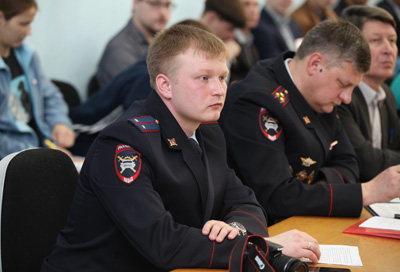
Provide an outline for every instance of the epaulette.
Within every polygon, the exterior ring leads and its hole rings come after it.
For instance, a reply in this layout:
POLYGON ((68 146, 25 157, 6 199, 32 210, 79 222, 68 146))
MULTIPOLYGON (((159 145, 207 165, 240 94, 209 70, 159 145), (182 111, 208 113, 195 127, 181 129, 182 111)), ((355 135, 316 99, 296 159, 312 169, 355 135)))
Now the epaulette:
POLYGON ((279 86, 270 94, 283 106, 281 107, 285 107, 288 104, 290 99, 289 98, 289 94, 287 90, 281 86, 279 86))
POLYGON ((130 124, 131 123, 132 124, 143 133, 146 132, 156 132, 160 131, 158 120, 151 116, 142 116, 138 117, 135 117, 128 120, 130 124))

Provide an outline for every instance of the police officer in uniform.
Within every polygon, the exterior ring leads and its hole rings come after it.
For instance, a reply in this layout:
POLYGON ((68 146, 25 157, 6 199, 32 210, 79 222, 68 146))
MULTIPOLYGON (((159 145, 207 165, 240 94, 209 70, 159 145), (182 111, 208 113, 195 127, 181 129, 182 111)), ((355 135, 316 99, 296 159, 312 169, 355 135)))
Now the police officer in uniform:
POLYGON ((348 22, 329 20, 315 27, 304 39, 296 54, 288 52, 275 59, 262 60, 255 65, 246 78, 229 89, 226 102, 220 121, 227 140, 228 161, 245 184, 253 188, 259 201, 266 210, 269 219, 279 219, 297 215, 334 216, 359 216, 363 206, 376 202, 384 202, 400 195, 400 167, 391 168, 370 182, 360 185, 359 180, 359 169, 356 155, 338 117, 335 106, 350 102, 352 90, 358 85, 363 75, 369 69, 371 58, 368 44, 359 30, 348 22))
MULTIPOLYGON (((147 60, 151 84, 155 90, 147 100, 134 102, 123 116, 103 130, 90 149, 82 169, 70 216, 64 229, 59 235, 54 250, 44 263, 41 271, 166 271, 181 267, 196 267, 227 268, 231 251, 237 241, 249 233, 268 236, 265 215, 252 190, 242 184, 233 171, 227 167, 224 136, 217 122, 225 100, 226 88, 225 78, 228 72, 226 65, 227 50, 223 42, 209 32, 190 26, 176 25, 159 33, 150 47, 147 60)), ((293 230, 267 239, 285 246, 284 253, 296 257, 308 257, 316 263, 320 255, 318 243, 314 238, 302 232, 293 230)))

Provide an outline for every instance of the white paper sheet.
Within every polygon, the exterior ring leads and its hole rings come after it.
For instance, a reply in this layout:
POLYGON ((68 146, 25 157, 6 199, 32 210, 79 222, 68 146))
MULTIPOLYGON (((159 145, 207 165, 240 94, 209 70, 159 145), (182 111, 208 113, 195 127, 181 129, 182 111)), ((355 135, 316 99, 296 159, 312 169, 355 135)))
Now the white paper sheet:
POLYGON ((360 227, 371 228, 380 229, 391 230, 395 230, 400 231, 400 220, 398 219, 389 218, 383 217, 375 216, 370 218, 358 226, 360 227))
POLYGON ((377 215, 383 217, 390 218, 394 218, 395 213, 396 214, 400 214, 400 203, 396 202, 391 202, 389 203, 379 203, 371 204, 370 206, 377 215))
MULTIPOLYGON (((358 247, 354 246, 334 245, 320 245, 321 255, 319 263, 326 264, 342 265, 351 266, 362 266, 362 262, 359 253, 358 247)), ((301 261, 310 262, 310 260, 304 257, 301 261)))

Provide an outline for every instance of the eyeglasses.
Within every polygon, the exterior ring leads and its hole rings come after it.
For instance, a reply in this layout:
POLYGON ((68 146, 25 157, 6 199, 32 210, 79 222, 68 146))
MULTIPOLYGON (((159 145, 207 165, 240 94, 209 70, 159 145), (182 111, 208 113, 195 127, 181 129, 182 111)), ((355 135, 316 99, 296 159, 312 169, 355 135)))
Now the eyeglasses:
POLYGON ((147 0, 139 0, 145 2, 151 6, 152 7, 156 9, 161 10, 163 8, 167 8, 165 9, 171 10, 175 8, 177 6, 174 3, 170 2, 163 3, 163 2, 147 0))

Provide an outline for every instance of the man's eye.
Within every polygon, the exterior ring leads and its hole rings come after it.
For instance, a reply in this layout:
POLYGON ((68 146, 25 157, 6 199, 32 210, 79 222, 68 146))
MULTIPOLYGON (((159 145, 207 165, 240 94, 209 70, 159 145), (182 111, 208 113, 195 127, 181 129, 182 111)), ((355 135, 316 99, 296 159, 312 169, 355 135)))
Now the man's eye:
POLYGON ((200 77, 201 80, 208 80, 208 77, 204 76, 200 77))

